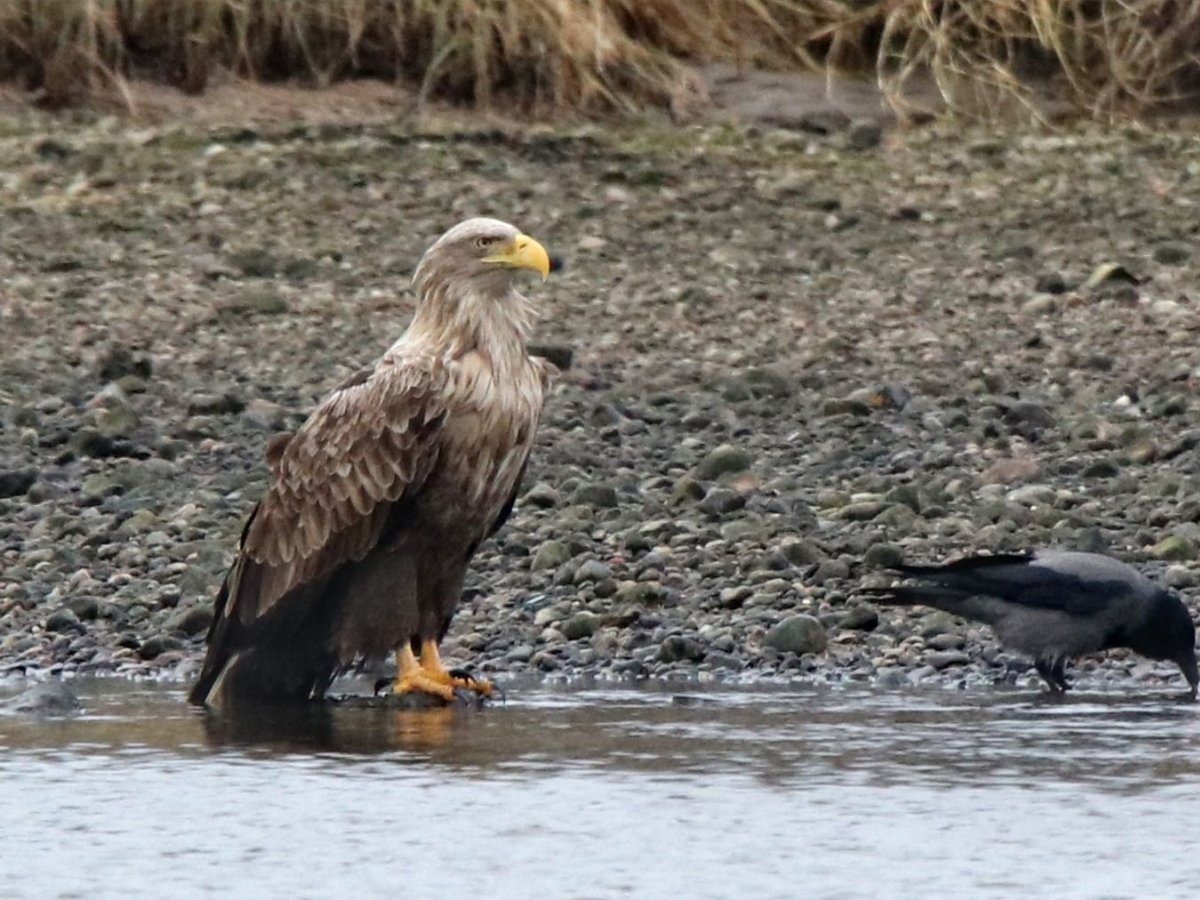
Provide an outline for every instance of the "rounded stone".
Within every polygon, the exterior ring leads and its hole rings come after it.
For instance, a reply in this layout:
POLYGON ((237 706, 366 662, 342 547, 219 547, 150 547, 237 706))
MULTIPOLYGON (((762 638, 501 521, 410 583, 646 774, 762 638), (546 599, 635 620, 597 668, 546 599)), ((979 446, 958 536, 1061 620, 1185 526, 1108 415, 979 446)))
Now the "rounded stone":
POLYGON ((702 480, 715 480, 724 475, 740 473, 747 470, 753 462, 753 456, 745 449, 728 444, 724 444, 715 448, 706 455, 696 467, 695 472, 696 477, 702 480))
POLYGON ((784 619, 770 628, 764 639, 766 645, 780 652, 793 652, 799 654, 824 652, 827 645, 827 636, 824 628, 816 618, 806 615, 795 615, 784 619))

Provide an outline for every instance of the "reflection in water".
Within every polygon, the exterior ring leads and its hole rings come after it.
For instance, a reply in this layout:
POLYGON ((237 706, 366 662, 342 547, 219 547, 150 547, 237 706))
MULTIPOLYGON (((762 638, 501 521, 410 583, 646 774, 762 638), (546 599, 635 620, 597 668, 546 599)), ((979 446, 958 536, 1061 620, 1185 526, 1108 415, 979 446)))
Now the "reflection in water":
POLYGON ((0 715, 0 744, 10 749, 47 750, 73 746, 95 753, 132 746, 176 753, 208 750, 262 756, 311 753, 399 757, 483 772, 560 766, 672 773, 739 772, 773 784, 840 778, 843 772, 858 772, 880 784, 893 781, 955 784, 978 777, 1020 785, 1042 781, 1099 783, 1126 790, 1160 785, 1164 771, 1183 781, 1200 776, 1200 739, 1195 728, 1200 706, 1138 695, 1080 695, 1048 703, 1041 693, 1005 692, 972 695, 946 691, 879 693, 863 690, 713 689, 682 691, 665 687, 577 690, 532 686, 507 705, 478 708, 403 709, 366 700, 246 709, 236 713, 213 713, 186 706, 181 690, 103 681, 81 687, 84 715, 52 720, 0 715))
POLYGON ((453 744, 456 731, 462 735, 467 717, 479 714, 477 710, 461 708, 397 709, 361 706, 337 706, 330 704, 297 704, 273 707, 232 710, 226 712, 198 711, 208 746, 215 748, 254 748, 278 753, 315 752, 334 752, 352 754, 374 754, 392 751, 442 751, 453 744))
POLYGON ((182 690, 101 681, 81 688, 83 714, 57 720, 0 715, 0 804, 11 833, 0 834, 0 896, 99 895, 150 879, 159 892, 228 893, 252 883, 272 895, 394 894, 400 882, 412 897, 481 893, 491 896, 795 896, 801 884, 808 896, 1055 893, 1061 896, 1173 895, 1200 876, 1187 841, 1158 838, 1200 782, 1198 707, 1142 695, 1083 695, 1050 704, 1028 691, 987 693, 645 688, 557 690, 535 685, 511 692, 509 705, 478 709, 403 710, 366 702, 247 711, 236 716, 205 714, 185 706, 182 690), (76 866, 55 865, 66 839, 76 866))

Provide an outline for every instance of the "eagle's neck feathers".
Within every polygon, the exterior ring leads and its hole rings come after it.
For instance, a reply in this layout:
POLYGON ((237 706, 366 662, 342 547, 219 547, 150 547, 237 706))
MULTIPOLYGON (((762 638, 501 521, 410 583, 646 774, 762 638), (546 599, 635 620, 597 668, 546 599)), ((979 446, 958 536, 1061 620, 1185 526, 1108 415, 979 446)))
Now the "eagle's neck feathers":
POLYGON ((474 351, 484 356, 497 366, 516 362, 526 356, 526 340, 532 328, 534 316, 531 303, 505 279, 494 292, 485 289, 493 285, 424 284, 418 281, 418 300, 415 315, 401 342, 410 345, 418 343, 435 355, 453 359, 474 351))

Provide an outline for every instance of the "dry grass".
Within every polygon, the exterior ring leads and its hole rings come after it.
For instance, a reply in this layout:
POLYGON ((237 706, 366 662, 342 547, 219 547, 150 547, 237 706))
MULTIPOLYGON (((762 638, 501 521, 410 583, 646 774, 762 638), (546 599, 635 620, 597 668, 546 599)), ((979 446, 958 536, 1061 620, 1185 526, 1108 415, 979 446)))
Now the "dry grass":
POLYGON ((1189 0, 969 0, 959 3, 936 0, 909 0, 890 4, 879 37, 877 64, 880 81, 893 107, 904 110, 907 85, 915 78, 931 75, 949 108, 976 118, 1025 111, 1039 118, 1042 107, 1037 100, 1049 93, 1073 112, 1101 120, 1162 111, 1196 99, 1200 66, 1200 5, 1189 0))
POLYGON ((1024 108, 1037 114, 1036 92, 1047 83, 1078 112, 1097 117, 1142 113, 1194 97, 1200 74, 1200 3, 1187 0, 143 0, 0 0, 0 78, 22 82, 53 107, 121 93, 125 78, 148 77, 200 93, 217 70, 261 80, 300 79, 319 84, 361 75, 411 83, 421 100, 435 97, 485 107, 501 102, 535 111, 622 112, 658 105, 684 111, 703 97, 689 64, 719 62, 771 68, 873 72, 896 110, 906 112, 913 83, 931 79, 950 109, 973 117, 1024 108))

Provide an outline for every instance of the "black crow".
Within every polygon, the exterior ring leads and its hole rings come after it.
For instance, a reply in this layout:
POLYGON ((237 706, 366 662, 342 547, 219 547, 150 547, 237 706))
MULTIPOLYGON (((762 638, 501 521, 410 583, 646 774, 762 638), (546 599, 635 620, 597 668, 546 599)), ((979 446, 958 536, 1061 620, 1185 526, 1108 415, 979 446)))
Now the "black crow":
POLYGON ((942 565, 899 565, 892 568, 916 583, 864 591, 882 603, 900 605, 926 605, 991 625, 1003 645, 1032 656, 1037 670, 1054 693, 1069 688, 1064 671, 1066 659, 1109 648, 1125 647, 1149 658, 1176 662, 1190 686, 1189 698, 1195 700, 1200 679, 1195 648, 1195 626, 1185 605, 1130 566, 1101 554, 1043 550, 1029 554, 968 557, 942 565))

